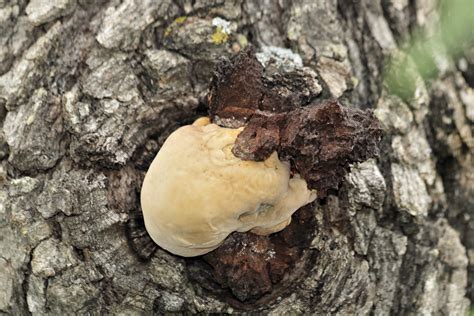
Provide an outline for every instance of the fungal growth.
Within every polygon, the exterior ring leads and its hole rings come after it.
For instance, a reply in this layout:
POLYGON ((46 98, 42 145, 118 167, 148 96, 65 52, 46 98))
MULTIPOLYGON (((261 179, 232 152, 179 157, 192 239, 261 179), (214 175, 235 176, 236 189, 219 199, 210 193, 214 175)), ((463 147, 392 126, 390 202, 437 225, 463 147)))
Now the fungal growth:
POLYGON ((306 182, 297 175, 290 178, 290 163, 280 161, 275 151, 262 162, 241 160, 231 152, 236 139, 241 129, 222 128, 215 124, 209 124, 208 119, 203 118, 196 121, 193 125, 183 126, 170 135, 163 145, 146 174, 141 193, 141 200, 146 228, 151 237, 158 245, 174 254, 187 257, 201 255, 211 251, 218 247, 230 233, 250 231, 260 235, 266 235, 282 230, 290 223, 292 214, 301 207, 313 201, 317 193, 308 189, 306 182))
POLYGON ((142 187, 141 202, 146 229, 154 241, 161 247, 181 256, 193 256, 204 255, 200 259, 187 261, 193 271, 192 275, 202 288, 224 295, 220 291, 229 289, 232 294, 229 298, 233 305, 264 300, 268 293, 279 293, 275 286, 288 282, 289 271, 298 274, 294 269, 312 263, 306 255, 314 233, 314 206, 310 204, 316 197, 323 198, 336 192, 351 165, 377 156, 382 131, 372 111, 343 105, 337 100, 323 97, 317 74, 309 67, 282 67, 270 59, 261 64, 256 57, 255 51, 250 47, 230 59, 224 57, 218 63, 210 85, 207 103, 210 118, 201 118, 193 124, 179 128, 167 139, 148 170, 142 187))

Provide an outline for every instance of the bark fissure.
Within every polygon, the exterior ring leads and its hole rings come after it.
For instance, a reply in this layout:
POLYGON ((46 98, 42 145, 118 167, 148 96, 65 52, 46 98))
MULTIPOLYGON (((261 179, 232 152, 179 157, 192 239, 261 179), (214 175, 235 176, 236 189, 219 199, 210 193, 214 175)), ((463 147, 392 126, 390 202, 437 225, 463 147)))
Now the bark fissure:
MULTIPOLYGON (((473 150, 472 47, 466 47, 458 57, 433 50, 436 73, 429 81, 420 74, 421 70, 403 49, 418 31, 435 32, 442 9, 436 1, 308 1, 258 2, 246 0, 226 1, 100 1, 86 4, 83 0, 14 0, 0 3, 0 242, 0 311, 12 314, 106 313, 229 313, 240 311, 269 313, 410 314, 465 314, 474 295, 474 204, 472 154, 473 150), (237 295, 214 280, 235 276, 227 270, 216 276, 203 258, 188 260, 169 254, 152 243, 141 223, 139 195, 143 175, 169 133, 204 113, 209 105, 205 97, 219 58, 231 58, 251 43, 267 64, 262 83, 271 93, 257 96, 259 110, 268 110, 273 104, 311 104, 331 98, 360 109, 373 109, 384 131, 379 159, 352 165, 339 186, 296 217, 310 216, 312 224, 304 227, 305 242, 289 230, 272 239, 284 238, 295 243, 276 251, 280 255, 272 266, 283 281, 271 282, 273 289, 259 298, 245 289, 237 295), (414 78, 410 91, 401 91, 402 80, 391 85, 383 71, 390 60, 414 78), (275 76, 275 69, 284 69, 285 76, 275 76)), ((233 102, 248 97, 230 89, 224 96, 233 102)), ((277 131, 273 125, 265 125, 265 137, 277 131)))

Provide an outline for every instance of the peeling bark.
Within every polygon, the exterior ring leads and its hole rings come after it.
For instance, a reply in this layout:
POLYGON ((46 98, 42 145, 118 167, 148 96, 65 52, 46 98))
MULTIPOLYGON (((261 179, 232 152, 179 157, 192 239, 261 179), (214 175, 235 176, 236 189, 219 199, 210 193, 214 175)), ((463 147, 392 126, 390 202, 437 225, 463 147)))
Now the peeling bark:
MULTIPOLYGON (((387 89, 382 76, 385 63, 404 57, 401 47, 418 27, 430 31, 435 27, 439 13, 436 1, 249 1, 245 0, 225 1, 137 1, 13 0, 0 2, 0 237, 0 312, 12 314, 198 312, 208 313, 249 311, 266 313, 365 314, 465 314, 474 295, 474 259, 473 124, 472 47, 458 57, 439 56, 438 77, 425 83, 415 67, 408 69, 417 77, 409 94, 387 89), (229 59, 249 43, 256 47, 257 57, 266 66, 261 83, 272 93, 259 97, 265 110, 275 102, 308 104, 334 98, 359 110, 372 109, 384 129, 380 158, 353 165, 339 187, 313 205, 308 233, 309 241, 297 250, 299 259, 289 266, 279 285, 256 301, 242 302, 232 293, 215 282, 209 264, 201 258, 183 259, 156 248, 134 249, 138 243, 148 244, 147 234, 141 234, 139 192, 145 171, 164 140, 176 128, 206 114, 208 87, 219 58, 229 59), (131 237, 129 226, 137 227, 131 237)), ((249 97, 228 92, 215 97, 232 103, 249 97)), ((225 270, 220 277, 230 276, 225 270)))

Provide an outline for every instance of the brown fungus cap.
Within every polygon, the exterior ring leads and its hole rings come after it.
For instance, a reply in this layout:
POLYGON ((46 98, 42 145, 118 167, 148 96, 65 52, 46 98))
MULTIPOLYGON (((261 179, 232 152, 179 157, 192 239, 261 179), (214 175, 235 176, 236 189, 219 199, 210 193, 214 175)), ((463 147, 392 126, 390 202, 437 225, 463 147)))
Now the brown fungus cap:
POLYGON ((222 59, 214 74, 209 93, 209 111, 212 121, 222 126, 244 126, 242 133, 238 136, 233 152, 236 156, 245 160, 261 161, 267 159, 275 150, 282 160, 291 162, 293 172, 301 174, 308 184, 309 188, 317 190, 319 197, 325 197, 330 189, 336 189, 349 169, 350 164, 363 161, 378 156, 378 144, 381 138, 382 131, 372 111, 342 106, 336 99, 316 100, 319 90, 315 89, 314 78, 301 70, 268 74, 258 61, 252 48, 248 48, 232 59, 222 59))

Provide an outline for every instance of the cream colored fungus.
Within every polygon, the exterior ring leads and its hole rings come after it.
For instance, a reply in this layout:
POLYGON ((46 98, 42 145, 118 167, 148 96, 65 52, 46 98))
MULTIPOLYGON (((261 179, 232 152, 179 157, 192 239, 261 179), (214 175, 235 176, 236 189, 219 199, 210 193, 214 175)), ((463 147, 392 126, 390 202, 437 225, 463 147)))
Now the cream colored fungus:
POLYGON ((152 163, 145 177, 141 193, 141 202, 146 228, 151 237, 158 245, 174 254, 187 257, 201 255, 216 249, 230 233, 251 231, 256 234, 267 235, 281 230, 290 223, 292 214, 300 207, 313 201, 317 192, 308 190, 306 182, 297 175, 290 179, 289 163, 279 161, 276 151, 264 162, 244 161, 232 155, 231 149, 241 129, 223 128, 209 122, 208 118, 200 118, 192 125, 184 126, 172 133, 165 142, 152 163))

